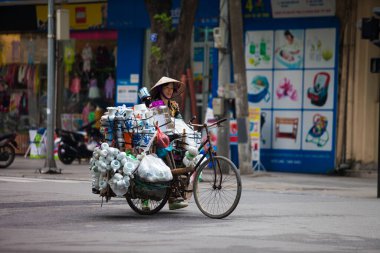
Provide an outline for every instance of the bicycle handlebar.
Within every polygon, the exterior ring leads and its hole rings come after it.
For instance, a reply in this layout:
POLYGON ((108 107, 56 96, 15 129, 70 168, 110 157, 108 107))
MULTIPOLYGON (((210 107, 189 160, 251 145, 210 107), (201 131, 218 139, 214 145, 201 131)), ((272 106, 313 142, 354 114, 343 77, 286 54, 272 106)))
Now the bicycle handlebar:
POLYGON ((228 119, 225 118, 221 119, 215 122, 208 125, 206 123, 202 124, 193 124, 190 120, 188 124, 191 126, 196 127, 207 127, 207 128, 211 127, 215 125, 218 125, 219 127, 219 124, 227 120, 228 119))

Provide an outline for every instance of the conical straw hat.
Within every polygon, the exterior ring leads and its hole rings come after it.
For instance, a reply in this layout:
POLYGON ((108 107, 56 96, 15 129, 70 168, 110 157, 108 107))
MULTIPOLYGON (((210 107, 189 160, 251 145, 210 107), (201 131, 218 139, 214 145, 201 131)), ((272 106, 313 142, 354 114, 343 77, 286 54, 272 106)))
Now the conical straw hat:
POLYGON ((152 98, 153 98, 157 96, 159 91, 161 90, 157 87, 159 87, 162 85, 169 83, 173 83, 174 85, 174 91, 172 97, 173 98, 177 96, 183 92, 185 85, 181 82, 177 80, 164 76, 150 89, 150 92, 152 98))

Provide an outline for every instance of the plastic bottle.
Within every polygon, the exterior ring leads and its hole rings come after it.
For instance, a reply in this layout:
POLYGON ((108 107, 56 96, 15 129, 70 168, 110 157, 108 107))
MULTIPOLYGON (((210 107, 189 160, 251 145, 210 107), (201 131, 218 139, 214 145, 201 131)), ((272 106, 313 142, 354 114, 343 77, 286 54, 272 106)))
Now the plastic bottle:
POLYGON ((254 55, 256 51, 256 47, 254 43, 251 43, 249 49, 250 54, 254 55))
POLYGON ((120 168, 121 165, 119 161, 118 160, 114 160, 111 162, 111 166, 114 171, 115 171, 120 168))
POLYGON ((195 166, 194 162, 194 158, 197 156, 198 152, 198 150, 194 147, 189 147, 187 151, 186 150, 185 155, 183 159, 183 164, 187 167, 191 167, 195 166))
POLYGON ((266 54, 266 43, 263 38, 261 38, 260 47, 260 55, 265 56, 266 54))

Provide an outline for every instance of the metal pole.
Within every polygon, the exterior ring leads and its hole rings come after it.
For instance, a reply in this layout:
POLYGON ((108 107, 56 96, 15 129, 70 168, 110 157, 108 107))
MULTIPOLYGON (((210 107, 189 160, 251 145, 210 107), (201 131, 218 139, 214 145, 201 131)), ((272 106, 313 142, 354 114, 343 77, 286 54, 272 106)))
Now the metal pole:
MULTIPOLYGON (((380 100, 379 102, 379 108, 378 131, 378 162, 377 160, 378 167, 377 176, 378 180, 377 185, 377 198, 380 198, 380 100)), ((380 88, 378 88, 379 96, 380 99, 380 88)))
POLYGON ((57 169, 56 164, 54 158, 54 133, 55 111, 55 54, 54 21, 54 0, 48 0, 48 36, 47 34, 48 41, 48 53, 47 78, 48 84, 47 91, 48 91, 47 98, 47 129, 46 142, 47 154, 45 164, 45 168, 39 171, 42 173, 60 173, 61 171, 57 169))
MULTIPOLYGON (((229 132, 229 103, 225 97, 225 92, 221 92, 224 94, 217 94, 222 97, 224 105, 224 113, 221 118, 227 118, 226 127, 218 127, 218 137, 217 150, 219 155, 226 157, 230 157, 229 132)), ((225 86, 227 86, 230 80, 230 55, 229 50, 219 49, 218 56, 218 86, 222 87, 221 91, 225 91, 229 88, 225 86)), ((220 0, 220 15, 219 28, 224 35, 224 41, 227 42, 229 37, 228 28, 228 0, 220 0)))

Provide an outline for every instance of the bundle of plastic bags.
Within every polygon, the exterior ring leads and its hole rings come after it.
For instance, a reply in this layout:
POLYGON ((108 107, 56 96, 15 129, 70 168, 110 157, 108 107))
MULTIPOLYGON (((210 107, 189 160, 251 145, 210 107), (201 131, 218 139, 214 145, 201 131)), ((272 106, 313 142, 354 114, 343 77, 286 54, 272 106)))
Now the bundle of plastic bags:
POLYGON ((154 154, 150 154, 143 157, 137 171, 140 178, 148 182, 166 182, 172 180, 173 178, 170 168, 165 164, 163 160, 157 157, 158 156, 154 154))

